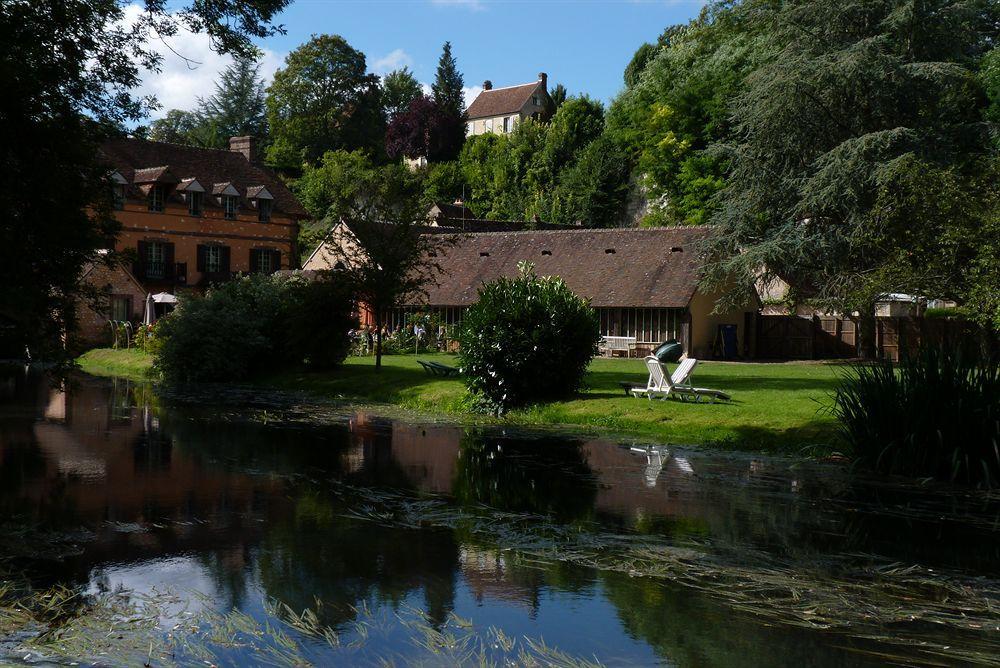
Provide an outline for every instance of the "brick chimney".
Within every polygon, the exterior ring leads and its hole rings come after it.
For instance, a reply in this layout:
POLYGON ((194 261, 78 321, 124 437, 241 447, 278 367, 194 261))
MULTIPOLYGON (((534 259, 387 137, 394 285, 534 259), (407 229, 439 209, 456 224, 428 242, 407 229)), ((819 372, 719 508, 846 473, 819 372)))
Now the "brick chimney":
POLYGON ((543 88, 547 91, 547 74, 544 72, 540 72, 538 75, 538 79, 541 83, 543 88))
POLYGON ((483 88, 486 92, 487 91, 492 89, 493 85, 491 80, 485 80, 483 83, 483 88))
POLYGON ((247 160, 252 163, 256 163, 258 159, 257 151, 258 147, 258 141, 256 137, 250 136, 241 136, 239 137, 231 137, 229 141, 230 151, 235 152, 242 153, 247 160))

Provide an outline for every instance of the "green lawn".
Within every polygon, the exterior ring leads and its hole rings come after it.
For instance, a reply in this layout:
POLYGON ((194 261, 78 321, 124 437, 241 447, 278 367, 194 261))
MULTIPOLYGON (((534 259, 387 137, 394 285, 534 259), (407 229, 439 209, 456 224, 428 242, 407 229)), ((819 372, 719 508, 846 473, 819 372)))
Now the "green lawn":
MULTIPOLYGON (((694 377, 696 385, 724 390, 734 397, 732 404, 651 401, 625 396, 618 381, 645 383, 647 373, 641 359, 595 359, 590 368, 585 391, 575 398, 510 413, 502 422, 529 425, 573 424, 599 433, 636 435, 667 443, 720 445, 736 449, 823 453, 833 450, 836 424, 826 410, 838 378, 837 365, 809 363, 764 364, 700 362, 694 377)), ((456 367, 458 361, 453 355, 384 356, 382 373, 375 373, 373 357, 350 357, 342 368, 330 373, 289 372, 260 381, 264 384, 287 389, 305 390, 324 396, 395 404, 416 410, 454 414, 469 414, 470 400, 461 380, 428 376, 417 363, 417 359, 434 360, 456 367)), ((112 373, 127 367, 144 375, 150 364, 127 351, 92 351, 79 360, 84 371, 112 373)))
POLYGON ((145 379, 149 377, 152 371, 153 357, 137 349, 92 349, 76 360, 85 372, 95 375, 108 376, 124 376, 137 379, 145 379))

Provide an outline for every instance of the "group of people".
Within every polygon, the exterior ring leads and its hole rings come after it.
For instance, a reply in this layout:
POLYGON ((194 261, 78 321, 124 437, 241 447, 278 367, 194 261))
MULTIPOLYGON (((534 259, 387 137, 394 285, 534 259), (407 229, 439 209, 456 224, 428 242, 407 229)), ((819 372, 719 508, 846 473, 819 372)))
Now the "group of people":
MULTIPOLYGON (((411 334, 416 340, 416 346, 428 346, 432 343, 428 339, 428 333, 424 324, 419 322, 405 327, 399 323, 393 329, 387 325, 382 326, 382 342, 395 341, 411 334)), ((377 329, 373 326, 362 325, 358 330, 352 330, 349 334, 358 347, 362 349, 363 354, 370 354, 374 352, 377 329)), ((445 350, 446 344, 446 330, 443 325, 438 327, 432 346, 439 351, 445 350)))

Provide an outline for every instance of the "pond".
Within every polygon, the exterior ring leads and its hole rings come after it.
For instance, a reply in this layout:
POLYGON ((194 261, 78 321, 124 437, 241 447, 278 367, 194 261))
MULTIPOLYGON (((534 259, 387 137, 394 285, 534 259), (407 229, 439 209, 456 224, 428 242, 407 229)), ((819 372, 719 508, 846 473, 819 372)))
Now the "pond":
POLYGON ((0 378, 0 662, 64 666, 73 661, 103 665, 665 665, 688 666, 996 664, 1000 650, 1000 495, 858 477, 839 464, 677 448, 544 431, 464 426, 252 389, 211 388, 181 393, 81 375, 61 380, 15 370, 0 378))

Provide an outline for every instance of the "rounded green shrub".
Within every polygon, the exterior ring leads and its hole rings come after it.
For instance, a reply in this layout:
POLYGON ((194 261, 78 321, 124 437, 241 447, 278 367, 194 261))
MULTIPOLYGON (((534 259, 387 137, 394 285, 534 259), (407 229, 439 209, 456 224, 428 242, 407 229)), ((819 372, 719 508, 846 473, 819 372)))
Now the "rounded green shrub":
POLYGON ((344 360, 350 347, 349 330, 355 325, 350 290, 330 279, 311 282, 298 278, 251 275, 211 288, 205 295, 190 293, 182 296, 178 308, 157 323, 155 335, 157 339, 155 366, 167 380, 183 382, 218 381, 240 381, 288 366, 307 366, 326 369, 344 360))
POLYGON ((502 413, 512 408, 540 401, 564 398, 579 390, 588 365, 596 353, 600 337, 598 316, 585 300, 573 293, 559 277, 538 277, 530 264, 522 263, 519 276, 487 283, 480 289, 478 302, 468 309, 464 317, 459 339, 462 370, 468 387, 484 407, 495 413, 502 413))

